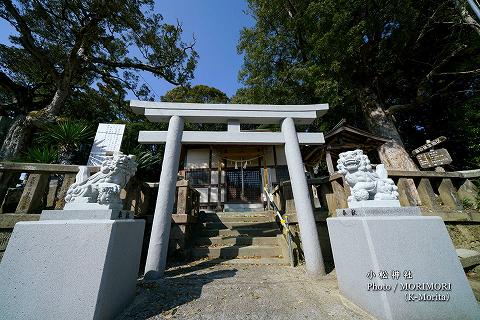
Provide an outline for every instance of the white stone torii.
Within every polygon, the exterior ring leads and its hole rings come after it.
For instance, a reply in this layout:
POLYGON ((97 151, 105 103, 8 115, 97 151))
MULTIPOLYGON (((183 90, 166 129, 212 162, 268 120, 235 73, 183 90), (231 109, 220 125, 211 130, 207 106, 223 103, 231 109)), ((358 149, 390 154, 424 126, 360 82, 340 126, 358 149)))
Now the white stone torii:
POLYGON ((165 270, 176 184, 181 146, 182 142, 192 144, 285 145, 285 152, 299 225, 307 272, 314 277, 325 274, 324 265, 301 154, 299 144, 317 145, 324 143, 323 133, 296 133, 295 124, 309 124, 327 112, 329 104, 299 105, 261 105, 239 104, 202 104, 153 102, 132 100, 129 105, 135 113, 144 115, 152 122, 169 122, 168 131, 140 131, 139 136, 139 143, 166 143, 153 222, 144 276, 148 280, 158 279, 163 276, 165 270), (229 129, 225 132, 183 131, 184 121, 195 123, 227 123, 229 129), (281 132, 241 132, 240 124, 278 124, 281 123, 281 132))

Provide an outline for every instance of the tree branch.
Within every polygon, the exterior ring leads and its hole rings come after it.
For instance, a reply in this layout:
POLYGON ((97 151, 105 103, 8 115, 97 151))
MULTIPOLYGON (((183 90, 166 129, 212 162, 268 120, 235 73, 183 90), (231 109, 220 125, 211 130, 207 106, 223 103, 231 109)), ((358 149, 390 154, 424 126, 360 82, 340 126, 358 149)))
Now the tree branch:
POLYGON ((27 93, 25 92, 29 89, 15 82, 5 73, 1 71, 0 72, 0 86, 10 91, 12 94, 16 96, 22 92, 23 93, 27 93))
POLYGON ((172 79, 164 73, 164 71, 159 67, 147 64, 128 61, 116 62, 118 61, 111 61, 98 57, 94 57, 92 60, 93 62, 105 65, 110 67, 124 69, 133 69, 151 72, 155 74, 159 75, 164 79, 171 84, 176 85, 180 85, 181 83, 172 79))
POLYGON ((392 115, 399 112, 404 111, 410 110, 417 106, 413 103, 409 103, 407 104, 399 104, 390 106, 386 111, 387 116, 388 115, 392 115))
POLYGON ((437 76, 452 75, 473 75, 480 74, 480 69, 476 69, 474 70, 463 71, 455 72, 448 72, 436 73, 433 75, 437 76))
POLYGON ((439 69, 443 66, 452 58, 461 51, 467 47, 468 46, 464 44, 462 45, 461 45, 454 50, 438 64, 427 74, 426 79, 426 80, 430 80, 431 78, 436 72, 439 69))
POLYGON ((25 48, 49 73, 56 82, 61 81, 60 76, 53 64, 48 58, 41 48, 37 47, 34 39, 30 29, 25 21, 16 8, 13 4, 11 0, 2 0, 3 4, 5 8, 12 16, 15 20, 16 24, 12 24, 17 30, 20 34, 20 42, 25 48))

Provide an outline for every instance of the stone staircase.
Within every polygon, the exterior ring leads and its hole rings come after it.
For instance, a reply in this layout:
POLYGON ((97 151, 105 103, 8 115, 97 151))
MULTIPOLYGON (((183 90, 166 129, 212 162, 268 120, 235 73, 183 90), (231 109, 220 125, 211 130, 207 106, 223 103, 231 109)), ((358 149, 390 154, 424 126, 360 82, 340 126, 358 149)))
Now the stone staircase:
POLYGON ((206 213, 200 215, 201 222, 197 227, 194 237, 194 246, 192 250, 192 257, 196 259, 206 258, 216 263, 267 264, 274 264, 283 265, 288 264, 288 260, 284 258, 288 253, 286 250, 286 243, 274 219, 273 212, 267 211, 259 212, 236 212, 206 213))

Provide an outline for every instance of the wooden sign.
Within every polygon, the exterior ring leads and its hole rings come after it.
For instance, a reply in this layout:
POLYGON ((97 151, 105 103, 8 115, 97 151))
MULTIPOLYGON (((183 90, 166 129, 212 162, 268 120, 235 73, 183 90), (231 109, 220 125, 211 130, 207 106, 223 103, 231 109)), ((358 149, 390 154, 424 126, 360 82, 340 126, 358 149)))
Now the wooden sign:
POLYGON ((412 155, 416 155, 425 151, 432 148, 434 146, 446 141, 447 138, 445 136, 441 136, 419 147, 412 151, 412 155))
POLYGON ((452 161, 451 157, 446 149, 440 149, 436 150, 433 150, 425 153, 419 154, 416 156, 419 163, 422 168, 429 168, 436 167, 448 164, 450 164, 452 161))

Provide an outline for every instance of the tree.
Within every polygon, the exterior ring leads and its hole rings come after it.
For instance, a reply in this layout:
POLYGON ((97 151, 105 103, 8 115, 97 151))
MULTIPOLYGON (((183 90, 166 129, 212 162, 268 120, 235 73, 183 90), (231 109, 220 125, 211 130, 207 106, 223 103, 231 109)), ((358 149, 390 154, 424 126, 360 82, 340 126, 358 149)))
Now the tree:
POLYGON ((162 23, 162 16, 153 12, 154 0, 83 1, 21 0, 15 1, 3 0, 0 4, 0 17, 11 23, 16 33, 10 37, 11 45, 0 44, 0 100, 2 104, 1 114, 17 117, 0 150, 0 158, 7 159, 15 156, 25 149, 32 132, 32 128, 53 120, 64 112, 67 105, 73 106, 72 98, 81 96, 98 97, 120 107, 124 106, 125 90, 131 90, 139 97, 149 97, 148 85, 141 82, 137 72, 149 72, 175 85, 183 84, 193 77, 197 56, 192 44, 186 44, 181 39, 182 27, 162 23))
MULTIPOLYGON (((407 170, 417 170, 416 166, 406 151, 401 132, 410 132, 414 138, 407 140, 416 141, 423 136, 417 128, 426 128, 422 123, 428 116, 433 124, 440 115, 466 103, 479 88, 480 39, 476 31, 478 24, 467 21, 459 1, 377 1, 365 0, 347 1, 329 0, 325 1, 249 0, 250 11, 256 22, 255 26, 243 29, 238 48, 246 56, 240 76, 246 86, 231 100, 247 102, 306 103, 329 102, 332 108, 329 117, 346 117, 358 122, 355 116, 362 115, 364 124, 371 131, 392 140, 380 149, 382 161, 389 167, 407 170)), ((430 132, 438 130, 431 125, 430 132)))
POLYGON ((227 95, 221 91, 215 88, 203 85, 197 85, 192 87, 184 86, 179 86, 167 92, 161 99, 164 102, 203 103, 209 103, 216 104, 228 103, 229 99, 227 95))
MULTIPOLYGON (((215 88, 203 85, 197 85, 192 87, 186 86, 178 86, 167 92, 161 99, 164 102, 193 103, 225 104, 229 102, 228 96, 223 92, 215 88)), ((195 124, 187 123, 185 127, 189 130, 221 131, 226 129, 226 124, 195 124)))

